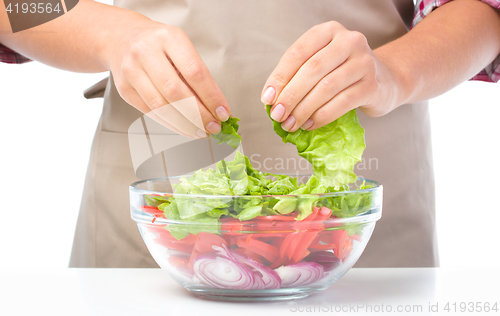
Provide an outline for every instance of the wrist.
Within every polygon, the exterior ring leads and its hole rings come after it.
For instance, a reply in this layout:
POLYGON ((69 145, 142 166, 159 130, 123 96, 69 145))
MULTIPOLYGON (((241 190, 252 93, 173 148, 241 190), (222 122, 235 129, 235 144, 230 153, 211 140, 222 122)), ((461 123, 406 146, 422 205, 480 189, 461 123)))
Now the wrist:
POLYGON ((97 57, 100 63, 109 71, 113 69, 115 64, 119 61, 126 50, 130 48, 135 38, 140 37, 140 33, 147 28, 151 28, 150 24, 157 24, 157 23, 138 13, 131 11, 121 9, 121 14, 115 16, 115 21, 111 21, 110 25, 104 28, 99 34, 99 43, 97 51, 97 57))
POLYGON ((403 55, 397 47, 392 47, 393 42, 378 48, 374 51, 375 55, 388 70, 391 80, 391 84, 393 87, 393 94, 394 96, 392 102, 393 106, 392 110, 401 105, 420 101, 416 99, 417 92, 422 84, 417 75, 418 71, 412 68, 412 64, 408 64, 408 58, 403 55))
POLYGON ((395 50, 390 48, 381 47, 374 51, 375 55, 385 67, 389 78, 389 83, 392 88, 390 95, 390 111, 404 104, 411 103, 414 94, 416 90, 417 83, 414 74, 411 70, 411 67, 405 65, 405 63, 399 59, 396 53, 395 55, 395 50))

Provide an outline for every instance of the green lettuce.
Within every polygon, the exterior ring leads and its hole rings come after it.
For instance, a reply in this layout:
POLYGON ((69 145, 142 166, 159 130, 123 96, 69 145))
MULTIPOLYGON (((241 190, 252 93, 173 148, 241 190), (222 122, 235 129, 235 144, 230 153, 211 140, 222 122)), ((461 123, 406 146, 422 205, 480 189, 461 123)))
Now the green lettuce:
MULTIPOLYGON (((332 215, 340 218, 347 217, 351 217, 370 210, 371 206, 372 196, 370 192, 353 192, 348 195, 340 195, 324 198, 323 198, 319 204, 320 206, 324 206, 332 210, 332 215)), ((338 189, 329 188, 326 193, 345 192, 350 191, 348 186, 344 186, 338 189)), ((367 189, 372 187, 372 185, 366 185, 364 182, 359 188, 359 190, 367 189)))
MULTIPOLYGON (((186 237, 190 234, 197 234, 203 231, 218 234, 220 229, 220 223, 219 218, 224 215, 228 215, 229 213, 227 209, 213 208, 207 212, 198 214, 187 218, 182 218, 178 205, 179 198, 177 196, 176 199, 170 203, 163 203, 158 208, 163 211, 166 218, 173 221, 182 221, 182 224, 170 224, 165 227, 171 234, 176 239, 180 240, 186 237)), ((198 203, 202 205, 207 202, 205 201, 198 203)))
POLYGON ((238 147, 241 142, 241 137, 238 133, 239 126, 237 122, 241 120, 237 119, 239 118, 229 117, 227 121, 221 122, 221 131, 215 135, 211 135, 211 137, 219 141, 218 144, 226 143, 235 149, 238 147))
POLYGON ((157 207, 162 204, 165 203, 170 203, 170 201, 171 197, 154 195, 146 195, 144 196, 146 203, 150 206, 157 207))
MULTIPOLYGON (((371 206, 371 194, 364 192, 355 194, 324 197, 320 194, 349 191, 348 184, 357 180, 353 170, 355 164, 359 161, 365 148, 364 131, 359 122, 354 109, 332 123, 313 131, 305 131, 301 129, 292 133, 283 130, 280 123, 273 120, 273 128, 283 141, 294 144, 297 148, 298 154, 308 160, 312 165, 314 173, 307 182, 299 185, 297 179, 286 175, 265 173, 255 169, 248 158, 237 150, 233 160, 222 160, 217 163, 215 170, 210 169, 206 170, 200 169, 188 178, 182 177, 179 184, 174 186, 174 197, 161 197, 149 194, 145 198, 148 205, 155 206, 162 210, 167 219, 189 223, 189 225, 168 224, 167 228, 175 238, 179 239, 203 231, 218 233, 220 226, 220 218, 229 216, 244 221, 252 219, 258 216, 288 214, 292 212, 298 212, 297 220, 301 220, 310 215, 315 207, 328 207, 336 217, 350 217, 369 210, 371 206), (213 195, 214 197, 193 197, 188 195, 213 195), (276 195, 276 197, 261 197, 260 195, 276 195)), ((221 133, 210 136, 219 140, 219 144, 224 142, 236 149, 241 142, 241 138, 237 133, 239 119, 230 117, 226 122, 222 122, 221 133)), ((352 226, 351 234, 360 228, 352 226)), ((363 183, 360 189, 369 188, 363 183)), ((267 106, 268 115, 271 107, 267 106)))
MULTIPOLYGON (((356 163, 361 161, 361 157, 365 147, 364 130, 361 126, 357 117, 356 110, 351 110, 340 118, 320 128, 310 131, 300 129, 292 133, 288 132, 281 128, 281 123, 271 119, 273 123, 273 128, 278 135, 282 137, 282 141, 286 143, 291 143, 296 146, 299 155, 309 161, 312 165, 314 173, 325 187, 341 187, 342 185, 355 182, 357 178, 353 170, 356 163)), ((269 117, 271 105, 266 106, 269 117)))

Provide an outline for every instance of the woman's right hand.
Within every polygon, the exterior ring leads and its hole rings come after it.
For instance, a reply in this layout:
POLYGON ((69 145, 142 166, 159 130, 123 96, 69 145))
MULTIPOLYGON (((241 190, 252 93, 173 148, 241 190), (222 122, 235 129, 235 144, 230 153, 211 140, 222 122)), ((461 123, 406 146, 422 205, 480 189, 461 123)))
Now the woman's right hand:
POLYGON ((140 111, 146 114, 161 124, 182 135, 195 138, 207 137, 206 133, 217 134, 221 128, 220 122, 227 120, 230 114, 229 106, 224 96, 188 37, 181 29, 146 19, 142 19, 119 38, 113 39, 106 55, 107 66, 112 72, 117 89, 123 99, 140 111))

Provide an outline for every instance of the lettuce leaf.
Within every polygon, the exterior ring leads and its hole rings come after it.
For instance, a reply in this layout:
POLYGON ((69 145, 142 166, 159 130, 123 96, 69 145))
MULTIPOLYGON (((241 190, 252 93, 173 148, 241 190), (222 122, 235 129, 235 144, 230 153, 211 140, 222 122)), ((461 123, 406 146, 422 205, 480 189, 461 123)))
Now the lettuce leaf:
MULTIPOLYGON (((182 218, 177 204, 179 200, 178 196, 175 200, 170 203, 163 203, 158 208, 163 211, 166 218, 170 220, 182 221, 183 224, 170 224, 165 227, 172 235, 175 239, 180 240, 186 237, 190 234, 197 234, 202 231, 218 234, 220 229, 220 223, 219 218, 224 215, 228 215, 229 213, 227 209, 214 208, 209 211, 186 218, 182 218), (191 223, 188 225, 184 224, 186 222, 191 223)), ((198 204, 203 205, 206 201, 198 204)))
MULTIPOLYGON (((291 143, 296 146, 299 155, 309 161, 312 165, 314 173, 325 187, 334 187, 338 188, 345 184, 356 182, 357 177, 353 171, 355 163, 361 161, 361 157, 365 147, 364 130, 361 126, 357 117, 356 110, 351 110, 340 118, 320 128, 310 131, 300 129, 291 133, 286 131, 281 128, 281 123, 271 119, 273 123, 273 128, 278 135, 282 137, 282 141, 286 143, 291 143)), ((269 117, 271 105, 266 106, 269 117)))
POLYGON ((241 121, 237 118, 233 117, 229 117, 227 121, 221 122, 221 131, 215 135, 211 135, 211 137, 219 141, 218 144, 226 143, 235 149, 238 147, 241 142, 241 136, 237 133, 239 128, 238 121, 241 121))
MULTIPOLYGON (((173 197, 146 196, 146 203, 163 211, 167 219, 193 223, 189 225, 170 224, 167 228, 175 238, 180 239, 204 230, 219 234, 220 218, 229 216, 244 221, 263 215, 271 215, 288 214, 294 211, 298 213, 297 220, 305 219, 317 205, 331 208, 333 216, 342 217, 354 216, 369 210, 371 205, 371 193, 362 193, 329 197, 320 197, 322 193, 349 191, 348 184, 357 180, 353 170, 355 164, 359 161, 365 148, 364 131, 360 125, 354 109, 332 123, 313 131, 305 131, 301 129, 292 133, 284 131, 279 122, 272 121, 275 132, 286 142, 294 144, 297 148, 298 154, 306 159, 312 164, 314 173, 305 184, 298 185, 297 179, 286 175, 265 173, 255 169, 251 164, 249 159, 238 151, 232 161, 220 160, 215 169, 199 170, 188 178, 183 177, 179 184, 175 185, 175 193, 173 197), (204 195, 218 195, 214 198, 200 197, 195 199, 181 194, 204 195), (255 195, 279 195, 275 198, 265 198, 255 195)), ((237 133, 239 119, 230 117, 226 122, 222 122, 221 133, 211 136, 221 143, 225 142, 236 149, 241 142, 241 138, 237 133)), ((352 226, 351 234, 360 228, 352 226)), ((360 189, 368 188, 363 184, 360 189)), ((271 107, 267 106, 268 115, 271 107)))
POLYGON ((149 195, 145 195, 144 198, 145 198, 145 202, 150 206, 157 207, 162 204, 165 203, 170 203, 170 201, 171 197, 167 196, 149 195))

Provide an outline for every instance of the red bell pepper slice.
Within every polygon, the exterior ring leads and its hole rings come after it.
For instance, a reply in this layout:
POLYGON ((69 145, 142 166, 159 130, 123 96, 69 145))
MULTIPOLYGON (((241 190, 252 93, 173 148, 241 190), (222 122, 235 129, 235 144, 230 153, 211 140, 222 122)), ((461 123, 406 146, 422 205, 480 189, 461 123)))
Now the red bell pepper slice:
POLYGON ((275 260, 279 258, 279 249, 271 245, 253 238, 250 234, 246 240, 238 240, 237 245, 242 248, 249 250, 263 257, 270 262, 274 262, 275 260))
POLYGON ((271 263, 268 267, 272 269, 275 269, 283 265, 287 265, 289 261, 288 260, 287 258, 279 257, 278 259, 271 263))
MULTIPOLYGON (((285 232, 281 233, 255 233, 251 234, 254 237, 252 238, 257 238, 260 240, 264 241, 267 239, 270 241, 276 239, 276 238, 281 239, 285 238, 289 233, 285 232)), ((245 234, 248 236, 250 234, 245 234)))
POLYGON ((221 230, 225 233, 231 233, 238 232, 242 231, 243 224, 238 220, 231 219, 229 220, 225 220, 221 219, 221 230))
POLYGON ((244 252, 244 254, 251 258, 253 260, 264 265, 267 260, 265 259, 261 256, 247 249, 244 252))
POLYGON ((268 261, 263 258, 263 257, 247 249, 243 248, 234 248, 236 249, 232 249, 232 251, 236 252, 248 257, 253 260, 259 263, 264 264, 268 261))
POLYGON ((197 252, 196 249, 193 248, 193 251, 192 251, 187 264, 188 269, 193 270, 193 263, 196 258, 201 254, 197 252))
POLYGON ((343 259, 345 257, 347 248, 347 244, 349 241, 349 236, 346 230, 332 230, 331 233, 332 243, 337 245, 337 250, 335 254, 339 259, 343 259))
POLYGON ((285 252, 287 256, 292 262, 296 263, 296 258, 301 257, 307 248, 307 247, 315 236, 309 235, 307 240, 304 242, 302 241, 307 233, 307 229, 310 227, 311 221, 315 219, 319 211, 319 208, 315 207, 310 215, 301 221, 297 221, 293 227, 300 231, 297 232, 289 243, 285 252))
POLYGON ((254 231, 258 230, 257 226, 258 226, 259 221, 252 220, 246 221, 241 221, 238 219, 231 218, 229 219, 221 219, 221 228, 222 232, 226 234, 228 233, 236 235, 238 235, 246 231, 254 231))
POLYGON ((269 243, 275 247, 279 249, 280 249, 284 241, 286 234, 285 234, 282 236, 273 238, 269 243))
POLYGON ((297 247, 298 249, 301 240, 304 235, 304 232, 297 232, 293 237, 293 238, 290 242, 286 251, 286 255, 291 261, 293 258, 293 256, 296 251, 297 253, 297 247))
POLYGON ((214 251, 213 246, 223 247, 221 245, 228 246, 228 244, 225 239, 224 239, 218 235, 211 233, 203 232, 201 232, 197 234, 196 243, 195 241, 194 248, 200 253, 205 253, 212 252, 214 251))
POLYGON ((142 210, 147 213, 150 214, 154 215, 156 217, 161 217, 165 218, 163 211, 159 210, 157 207, 149 206, 141 206, 142 210))
POLYGON ((297 263, 310 253, 307 249, 314 239, 316 238, 317 232, 304 232, 301 237, 297 246, 293 254, 291 260, 292 258, 293 263, 297 263))
POLYGON ((310 225, 310 229, 313 230, 319 230, 317 231, 324 229, 324 222, 331 216, 332 212, 331 210, 323 206, 317 213, 317 215, 312 220, 310 225))
POLYGON ((297 263, 310 253, 308 249, 313 243, 317 244, 319 241, 318 232, 323 228, 323 222, 331 216, 331 210, 325 207, 319 208, 315 207, 310 215, 304 219, 300 228, 307 230, 298 232, 288 244, 285 252, 288 258, 292 260, 293 263, 297 263))
POLYGON ((295 238, 293 237, 299 233, 297 232, 293 232, 295 233, 289 233, 285 238, 280 248, 280 249, 279 253, 281 258, 285 258, 288 251, 288 249, 290 246, 291 241, 295 238))
POLYGON ((254 218, 260 221, 264 220, 267 221, 292 221, 296 220, 296 216, 280 215, 270 215, 266 216, 259 216, 254 218))
POLYGON ((294 228, 295 223, 290 221, 259 221, 257 225, 257 230, 260 232, 264 232, 269 231, 274 232, 278 231, 279 232, 284 232, 291 231, 295 230, 295 226, 294 228))
POLYGON ((304 253, 296 258, 294 259, 294 263, 296 263, 300 261, 306 257, 310 254, 310 251, 306 249, 304 253))
POLYGON ((335 244, 312 244, 307 248, 315 250, 332 250, 337 248, 337 245, 335 244))

